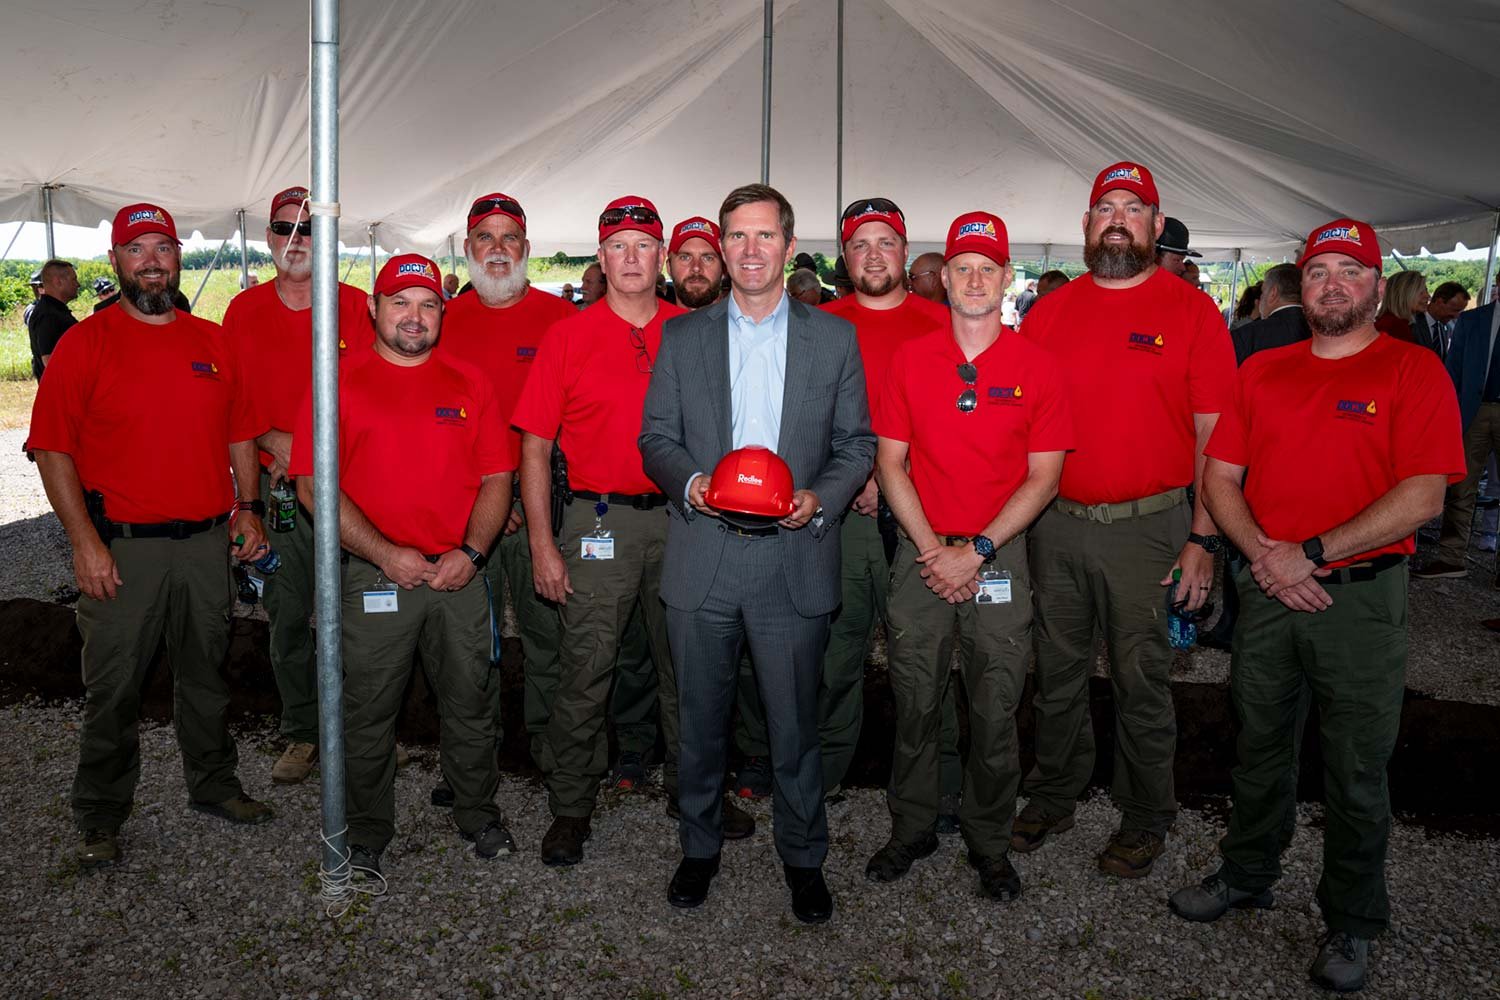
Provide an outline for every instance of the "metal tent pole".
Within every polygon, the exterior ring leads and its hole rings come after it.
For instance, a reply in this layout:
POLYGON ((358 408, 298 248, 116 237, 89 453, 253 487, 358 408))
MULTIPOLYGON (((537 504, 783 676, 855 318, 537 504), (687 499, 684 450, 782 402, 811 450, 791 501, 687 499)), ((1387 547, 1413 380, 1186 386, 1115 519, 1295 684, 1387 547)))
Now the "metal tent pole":
POLYGON ((450 234, 448 242, 449 244, 450 272, 456 275, 457 271, 456 266, 456 243, 454 234, 450 234))
POLYGON ((341 633, 338 430, 338 213, 339 17, 338 0, 312 0, 310 122, 311 195, 309 209, 313 226, 313 301, 314 501, 319 523, 315 535, 315 597, 320 733, 322 868, 336 898, 347 898, 350 879, 347 857, 341 633))
POLYGON ((1237 308, 1238 296, 1239 267, 1242 259, 1242 250, 1237 248, 1234 252, 1234 264, 1231 269, 1231 278, 1228 307, 1228 322, 1232 322, 1237 308))
POLYGON ((1050 256, 1052 248, 1052 244, 1048 243, 1044 245, 1044 254, 1042 264, 1042 272, 1045 273, 1050 269, 1050 256))
POLYGON ((1490 292, 1494 285, 1496 278, 1496 258, 1497 244, 1500 240, 1500 211, 1496 211, 1495 224, 1490 241, 1484 288, 1479 290, 1476 296, 1482 303, 1490 301, 1490 292))
POLYGON ((376 229, 380 223, 373 223, 368 227, 369 245, 371 261, 370 260, 371 276, 371 286, 372 294, 377 279, 378 265, 377 256, 376 229))
POLYGON ((0 254, 0 261, 7 259, 10 252, 18 238, 26 223, 23 221, 18 224, 14 233, 3 254, 0 254))
POLYGON ((249 274, 248 267, 248 252, 246 226, 246 210, 242 208, 237 211, 240 240, 241 266, 242 277, 241 288, 246 290, 249 286, 248 279, 249 274))
POLYGON ((55 259, 56 253, 55 249, 54 216, 52 197, 53 185, 44 185, 42 191, 46 241, 47 259, 55 259))
POLYGON ((191 301, 188 312, 192 312, 195 308, 224 250, 229 242, 229 238, 225 238, 221 243, 211 263, 191 301))
POLYGON ((843 194, 844 86, 844 21, 845 5, 844 0, 838 0, 837 7, 836 68, 836 194, 834 240, 836 245, 840 243, 841 229, 840 223, 844 202, 843 194))
POLYGON ((762 184, 769 184, 772 86, 772 56, 774 0, 764 0, 763 67, 763 95, 761 177, 762 184))

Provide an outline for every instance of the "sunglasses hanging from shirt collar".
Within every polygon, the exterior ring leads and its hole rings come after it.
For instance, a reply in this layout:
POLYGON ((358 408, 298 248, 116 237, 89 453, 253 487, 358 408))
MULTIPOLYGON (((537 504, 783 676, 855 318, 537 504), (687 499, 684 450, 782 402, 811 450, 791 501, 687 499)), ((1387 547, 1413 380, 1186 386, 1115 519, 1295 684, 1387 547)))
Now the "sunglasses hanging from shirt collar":
POLYGON ((977 408, 978 398, 975 386, 978 376, 977 368, 973 363, 965 362, 957 366, 957 373, 967 386, 957 398, 956 403, 957 409, 964 413, 971 413, 977 408))

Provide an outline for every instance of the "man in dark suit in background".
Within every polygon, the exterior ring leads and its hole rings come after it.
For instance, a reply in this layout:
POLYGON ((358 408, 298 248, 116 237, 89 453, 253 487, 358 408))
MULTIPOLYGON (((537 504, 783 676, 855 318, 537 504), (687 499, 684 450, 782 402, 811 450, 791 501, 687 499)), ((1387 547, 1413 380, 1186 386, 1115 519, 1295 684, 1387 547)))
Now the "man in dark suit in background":
POLYGON ((1468 307, 1469 293, 1459 282, 1448 281, 1440 284, 1431 294, 1427 309, 1414 315, 1411 323, 1413 338, 1415 342, 1432 350, 1445 360, 1452 338, 1456 319, 1468 307))
POLYGON ((670 499, 668 538, 661 587, 672 654, 677 666, 682 755, 678 774, 683 858, 669 886, 669 901, 676 907, 701 905, 718 870, 727 733, 741 648, 748 640, 768 718, 773 777, 775 838, 798 919, 810 923, 827 921, 833 906, 821 869, 828 843, 818 725, 818 688, 831 615, 840 601, 840 536, 838 518, 868 478, 875 450, 860 354, 852 324, 792 300, 784 290, 783 271, 795 248, 793 211, 781 193, 765 185, 748 185, 729 193, 719 212, 723 254, 732 286, 731 296, 668 324, 655 364, 639 441, 645 470, 670 499), (726 453, 752 444, 771 448, 789 465, 796 485, 793 512, 770 527, 746 532, 723 521, 706 502, 709 474, 726 453))
POLYGON ((1248 357, 1261 350, 1282 346, 1308 339, 1311 335, 1303 313, 1301 295, 1301 271, 1294 263, 1283 263, 1268 269, 1262 277, 1262 293, 1258 305, 1260 318, 1231 331, 1237 365, 1242 365, 1248 357))

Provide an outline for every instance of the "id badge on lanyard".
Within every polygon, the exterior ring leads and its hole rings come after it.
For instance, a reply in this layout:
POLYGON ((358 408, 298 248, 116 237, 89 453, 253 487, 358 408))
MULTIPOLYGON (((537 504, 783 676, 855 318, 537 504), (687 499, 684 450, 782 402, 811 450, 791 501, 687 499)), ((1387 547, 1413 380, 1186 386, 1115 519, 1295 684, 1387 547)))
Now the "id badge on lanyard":
POLYGON ((974 599, 978 604, 985 605, 1007 604, 1012 601, 1012 580, 1008 570, 986 570, 979 575, 979 588, 974 599))
POLYGON ((582 559, 592 561, 614 560, 615 539, 611 530, 603 528, 603 518, 608 510, 608 504, 601 500, 595 504, 594 510, 596 515, 595 524, 591 532, 580 539, 580 555, 582 559))

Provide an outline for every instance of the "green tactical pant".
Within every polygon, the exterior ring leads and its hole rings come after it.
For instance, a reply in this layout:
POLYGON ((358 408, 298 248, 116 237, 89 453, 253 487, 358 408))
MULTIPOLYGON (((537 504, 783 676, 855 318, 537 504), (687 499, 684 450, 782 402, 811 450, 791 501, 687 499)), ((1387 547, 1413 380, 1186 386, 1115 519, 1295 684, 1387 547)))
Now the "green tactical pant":
POLYGON ((462 590, 444 593, 420 586, 408 591, 387 582, 376 567, 352 555, 343 569, 342 591, 345 749, 349 842, 380 852, 394 836, 395 725, 418 650, 439 706, 443 771, 455 795, 453 817, 461 832, 470 836, 502 815, 494 802, 498 773, 491 691, 500 682, 491 664, 491 606, 484 577, 476 574, 462 590), (395 590, 398 607, 395 612, 372 613, 365 611, 365 592, 395 590))
MULTIPOLYGON (((832 621, 829 644, 825 654, 820 692, 820 736, 826 790, 843 784, 856 753, 863 719, 864 674, 876 623, 886 618, 892 571, 886 559, 876 519, 849 511, 841 527, 841 604, 832 621)), ((765 720, 747 655, 740 668, 740 719, 735 740, 743 754, 767 756, 765 720)), ((962 789, 963 765, 959 754, 955 688, 947 684, 943 693, 939 750, 942 795, 955 797, 962 789)))
POLYGON ((658 732, 657 718, 659 713, 658 671, 652 658, 649 637, 642 614, 637 608, 630 615, 617 655, 610 713, 614 723, 619 750, 648 755, 654 748, 658 732))
MULTIPOLYGON (((495 616, 503 621, 503 594, 509 590, 523 656, 523 713, 533 761, 540 762, 558 676, 558 652, 561 640, 561 625, 557 606, 535 594, 528 527, 524 522, 514 534, 501 537, 495 546, 484 571, 489 582, 495 616)), ((500 693, 498 684, 492 694, 492 705, 498 733, 500 724, 500 693)))
POLYGON ((97 601, 85 596, 78 601, 77 624, 83 640, 82 677, 86 692, 77 771, 72 791, 73 814, 79 829, 118 830, 130 813, 140 769, 138 726, 142 686, 148 669, 164 637, 174 685, 173 717, 190 800, 215 804, 242 793, 236 774, 237 750, 225 723, 230 692, 220 671, 228 646, 231 591, 227 536, 219 526, 185 539, 115 539, 109 547, 122 582, 114 600, 97 601))
POLYGON ((1036 762, 1024 781, 1025 794, 1052 815, 1071 815, 1093 772, 1095 747, 1089 707, 1089 679, 1094 670, 1096 637, 1102 629, 1107 645, 1115 707, 1116 750, 1111 795, 1122 815, 1121 830, 1143 830, 1164 837, 1177 811, 1173 771, 1177 730, 1170 683, 1172 653, 1167 634, 1165 590, 1158 582, 1167 576, 1189 532, 1191 509, 1185 502, 1166 511, 1105 523, 1088 521, 1049 507, 1029 533, 1030 561, 1036 598, 1036 762))
POLYGON ((1384 869, 1391 819, 1386 767, 1397 739, 1403 702, 1407 651, 1407 575, 1404 565, 1387 568, 1370 581, 1325 585, 1334 604, 1316 615, 1294 612, 1260 592, 1247 568, 1235 577, 1243 606, 1233 645, 1231 690, 1241 727, 1233 779, 1234 809, 1221 847, 1227 884, 1252 892, 1267 888, 1281 876, 1280 854, 1285 846, 1283 819, 1296 794, 1292 767, 1299 704, 1305 683, 1319 709, 1319 732, 1324 761, 1326 816, 1322 875, 1316 895, 1327 927, 1370 939, 1389 925, 1389 905, 1384 869))
POLYGON ((951 665, 956 625, 962 677, 969 703, 970 745, 962 786, 961 829, 971 855, 992 858, 1007 854, 1021 776, 1015 720, 1031 652, 1032 598, 1024 537, 1013 540, 998 550, 991 570, 1011 574, 1010 603, 984 604, 971 600, 955 606, 932 594, 920 574, 916 546, 903 535, 895 557, 888 614, 891 683, 896 705, 896 733, 888 804, 893 820, 892 839, 907 844, 933 833, 940 806, 939 755, 941 703, 953 685, 951 665))
MULTIPOLYGON (((251 570, 265 582, 262 600, 269 619, 269 655, 281 705, 280 732, 289 742, 319 743, 319 724, 315 637, 310 622, 314 609, 314 531, 311 517, 305 509, 299 509, 294 530, 284 533, 267 530, 267 540, 282 559, 277 573, 267 575, 251 570)), ((269 474, 263 470, 260 476, 261 497, 268 499, 272 488, 269 474)))
POLYGON ((1462 482, 1448 486, 1437 561, 1465 568, 1478 492, 1478 485, 1491 452, 1500 452, 1500 403, 1482 403, 1462 436, 1466 458, 1466 476, 1462 482))
POLYGON ((675 793, 679 736, 675 674, 667 645, 664 610, 660 600, 660 579, 668 522, 664 508, 647 511, 611 504, 603 525, 614 534, 614 559, 583 559, 582 538, 594 532, 594 504, 576 501, 565 508, 560 546, 573 591, 561 611, 563 641, 560 648, 558 684, 539 762, 549 788, 549 805, 554 816, 588 817, 593 812, 598 785, 608 769, 607 722, 616 658, 631 615, 638 608, 646 627, 651 653, 658 672, 657 688, 663 737, 667 750, 663 781, 670 795, 675 793))

